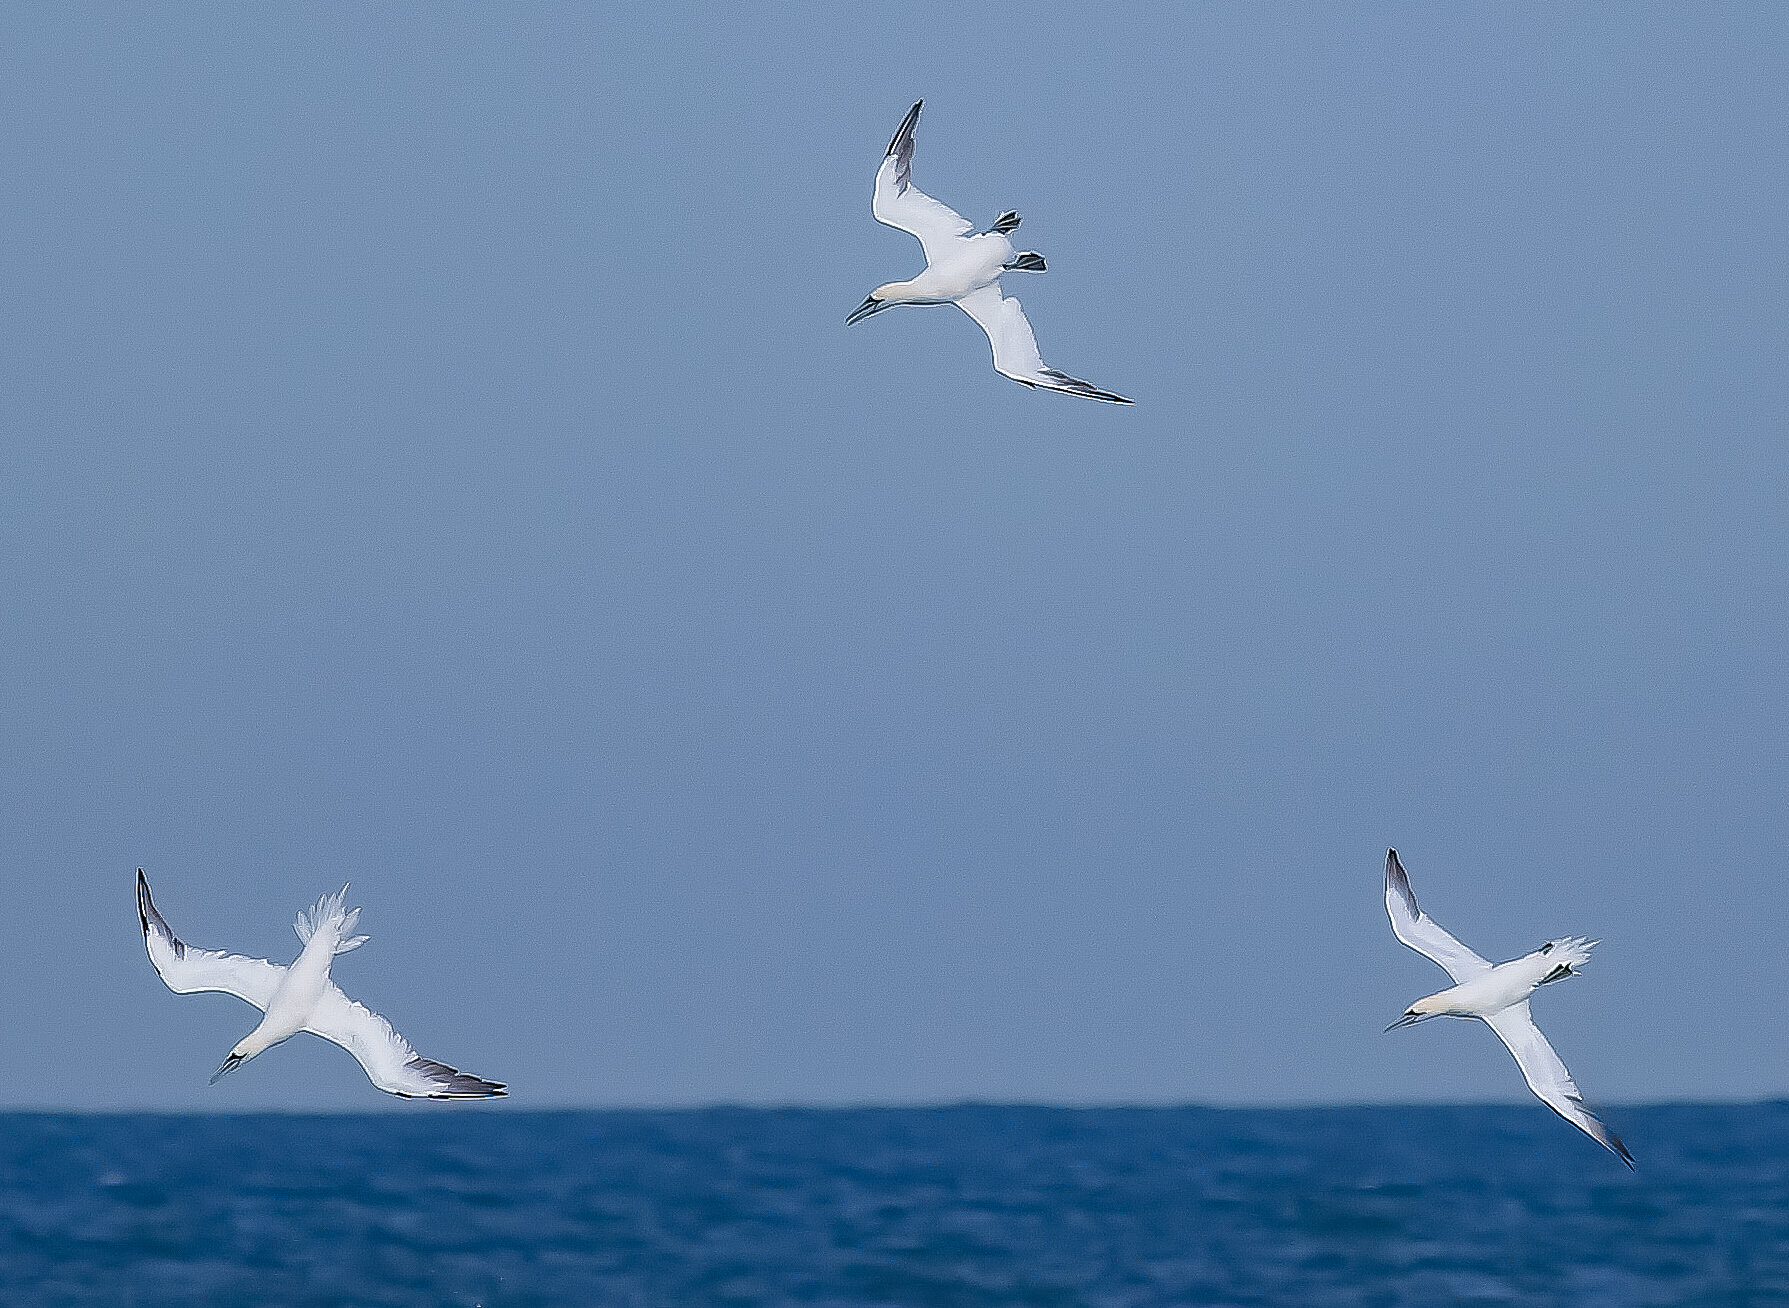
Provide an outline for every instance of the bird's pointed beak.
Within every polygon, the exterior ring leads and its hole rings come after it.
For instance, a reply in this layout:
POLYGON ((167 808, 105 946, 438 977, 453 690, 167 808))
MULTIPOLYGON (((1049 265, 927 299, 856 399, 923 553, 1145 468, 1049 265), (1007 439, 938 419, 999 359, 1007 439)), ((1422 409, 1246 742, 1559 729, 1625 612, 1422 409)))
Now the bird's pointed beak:
POLYGON ((873 295, 868 297, 847 317, 846 324, 851 325, 887 306, 889 302, 878 300, 873 295))
POLYGON ((225 1075, 237 1067, 246 1060, 240 1056, 232 1053, 225 1060, 209 1080, 209 1084, 214 1084, 225 1075))
POLYGON ((1386 1032, 1406 1026, 1415 1024, 1422 1020, 1422 1015, 1406 1013, 1384 1029, 1386 1032))

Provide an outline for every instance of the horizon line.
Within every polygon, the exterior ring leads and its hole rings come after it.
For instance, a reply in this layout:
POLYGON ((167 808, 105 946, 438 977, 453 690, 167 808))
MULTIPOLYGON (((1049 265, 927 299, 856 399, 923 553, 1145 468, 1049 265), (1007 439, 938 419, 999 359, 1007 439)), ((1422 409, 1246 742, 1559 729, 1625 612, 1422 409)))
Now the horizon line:
MULTIPOLYGON (((536 1104, 454 1102, 453 1112, 546 1115, 648 1115, 722 1113, 776 1113, 943 1112, 969 1110, 1020 1110, 1070 1113, 1123 1112, 1285 1113, 1370 1110, 1405 1111, 1526 1107, 1526 1099, 1509 1099, 1319 1101, 1272 1103, 1104 1101, 1079 1102, 982 1099, 971 1098, 902 1102, 880 1101, 843 1102, 721 1101, 648 1105, 536 1104)), ((173 1116, 189 1117, 306 1116, 374 1116, 431 1110, 401 1101, 357 1107, 258 1108, 250 1107, 191 1108, 141 1107, 0 1106, 0 1116, 173 1116)), ((1789 1089, 1781 1093, 1731 1098, 1677 1098, 1599 1101, 1598 1107, 1621 1110, 1690 1107, 1747 1107, 1789 1104, 1789 1089)))

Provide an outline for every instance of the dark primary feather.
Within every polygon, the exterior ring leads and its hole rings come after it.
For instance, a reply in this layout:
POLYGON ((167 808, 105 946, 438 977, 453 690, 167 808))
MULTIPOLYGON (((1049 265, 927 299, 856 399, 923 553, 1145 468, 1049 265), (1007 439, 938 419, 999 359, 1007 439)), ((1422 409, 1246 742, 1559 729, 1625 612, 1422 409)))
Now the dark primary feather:
POLYGON ((506 1096, 506 1084, 488 1081, 416 1054, 406 1064, 432 1081, 438 1088, 428 1095, 432 1098, 477 1098, 506 1096))
POLYGON ((176 937, 153 903, 143 868, 138 868, 138 902, 140 923, 145 936, 153 930, 167 942, 176 958, 184 958, 187 946, 176 937))
POLYGON ((1030 382, 1023 383, 1038 388, 1059 390, 1064 393, 1112 403, 1130 405, 1133 401, 1114 393, 1102 390, 1088 383, 1055 369, 1045 368, 1043 374, 1052 380, 1049 384, 1030 382))
POLYGON ((1622 1140, 1599 1119, 1593 1118, 1601 1132, 1596 1137, 1599 1142, 1612 1149, 1632 1171, 1636 1166, 1634 1159, 1622 1140))
POLYGON ((910 184, 911 162, 914 145, 914 130, 923 105, 923 99, 914 104, 905 116, 890 143, 887 154, 896 158, 896 182, 897 192, 904 192, 910 184))
POLYGON ((1551 1103, 1547 1105, 1563 1119, 1582 1130, 1594 1140, 1616 1154, 1632 1170, 1637 1170, 1634 1159, 1622 1139, 1594 1114, 1580 1095, 1571 1095, 1567 1097, 1572 1105, 1584 1113, 1586 1121, 1578 1122, 1551 1103))
POLYGON ((1394 848, 1388 850, 1386 873, 1388 881, 1394 886, 1412 917, 1420 919, 1421 915, 1416 898, 1398 856, 1397 852, 1394 848))

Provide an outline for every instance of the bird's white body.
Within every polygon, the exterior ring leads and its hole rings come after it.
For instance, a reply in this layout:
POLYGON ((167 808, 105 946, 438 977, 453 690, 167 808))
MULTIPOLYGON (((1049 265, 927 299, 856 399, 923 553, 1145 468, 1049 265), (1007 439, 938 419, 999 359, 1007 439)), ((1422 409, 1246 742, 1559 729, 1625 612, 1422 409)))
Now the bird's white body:
POLYGON ((1045 365, 1017 298, 1005 298, 998 284, 1005 271, 1045 271, 1044 259, 1034 252, 1017 252, 1006 234, 1020 225, 1019 215, 1009 211, 996 219, 989 231, 976 233, 968 220, 911 184, 911 166, 915 129, 923 101, 912 106, 894 136, 876 177, 872 211, 877 220, 919 238, 927 261, 926 269, 914 278, 879 285, 847 319, 848 325, 897 304, 922 305, 956 304, 985 330, 991 344, 995 371, 1024 385, 1120 404, 1132 402, 1045 365))
POLYGON ((318 1035, 352 1052, 376 1087, 401 1097, 474 1098, 502 1096, 507 1088, 422 1057, 382 1017, 347 997, 329 976, 333 958, 363 945, 369 937, 352 934, 360 912, 344 908, 344 891, 321 897, 311 909, 299 913, 293 926, 304 948, 292 964, 283 966, 261 959, 193 948, 177 938, 154 905, 143 871, 139 869, 138 892, 139 917, 150 959, 166 985, 177 994, 218 991, 234 995, 263 1010, 261 1023, 233 1047, 212 1081, 301 1031, 318 1035))
POLYGON ((348 940, 360 910, 343 913, 340 893, 320 899, 312 915, 301 915, 299 920, 313 919, 308 941, 300 929, 303 945, 300 955, 287 967, 266 1004, 263 1018, 254 1030, 233 1048, 230 1056, 244 1061, 308 1028, 330 987, 330 967, 336 954, 358 947, 367 937, 348 940))
POLYGON ((1474 952, 1421 911, 1395 850, 1388 851, 1385 879, 1386 907, 1396 938, 1444 968, 1457 984, 1415 1001, 1392 1027, 1406 1026, 1435 1017, 1478 1018, 1490 1026, 1514 1056, 1532 1092, 1551 1108, 1633 1167, 1633 1159, 1622 1142, 1588 1108, 1565 1066, 1533 1021, 1528 1000, 1539 987, 1578 974, 1597 942, 1581 937, 1559 938, 1520 958, 1494 965, 1474 952))
POLYGON ((1003 233, 985 232, 952 240, 941 249, 935 262, 930 262, 924 271, 912 279, 884 284, 871 293, 876 300, 909 304, 938 304, 955 303, 976 290, 995 285, 1016 254, 1015 247, 1003 233))
POLYGON ((1541 985, 1564 978, 1589 960, 1590 943, 1574 938, 1563 938, 1523 957, 1499 964, 1459 984, 1416 1001, 1410 1009, 1420 1015, 1488 1018, 1527 1000, 1541 985))

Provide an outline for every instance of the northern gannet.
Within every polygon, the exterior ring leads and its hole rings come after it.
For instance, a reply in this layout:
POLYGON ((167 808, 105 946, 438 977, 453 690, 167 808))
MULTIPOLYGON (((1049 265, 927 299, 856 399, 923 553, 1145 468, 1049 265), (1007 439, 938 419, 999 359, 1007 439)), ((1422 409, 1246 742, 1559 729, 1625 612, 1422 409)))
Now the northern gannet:
POLYGON ((266 1049, 304 1030, 320 1036, 353 1053, 375 1086, 396 1096, 446 1099, 504 1096, 506 1086, 467 1074, 417 1054, 383 1017, 347 997, 328 975, 333 957, 366 943, 368 936, 352 935, 360 909, 344 910, 344 890, 322 896, 309 911, 300 911, 293 926, 304 948, 290 966, 223 952, 196 949, 177 938, 154 905, 142 868, 138 870, 137 894, 140 920, 151 962, 167 986, 177 994, 219 991, 244 999, 265 1013, 262 1022, 233 1048, 211 1079, 212 1083, 266 1049))
POLYGON ((1533 1022, 1528 1000, 1538 987, 1578 974, 1596 943, 1580 936, 1555 939, 1525 957, 1495 965, 1475 953, 1421 912, 1396 851, 1388 850, 1385 875, 1386 908, 1398 940, 1442 966, 1456 983, 1453 987, 1415 1001, 1387 1031, 1440 1016, 1478 1018, 1492 1028, 1513 1054, 1531 1090, 1554 1111, 1619 1156, 1631 1169, 1635 1163, 1622 1141, 1589 1111, 1562 1061, 1533 1022))
POLYGON ((985 232, 975 233, 969 221, 912 185, 910 176, 916 126, 924 100, 913 104, 893 137, 876 177, 872 214, 881 222, 919 238, 928 266, 914 279, 880 285, 847 318, 848 326, 896 304, 938 305, 955 303, 981 327, 991 341, 995 371, 1025 385, 1120 404, 1133 402, 1044 365, 1031 328, 1017 299, 1003 297, 998 280, 1007 271, 1045 272, 1045 259, 1035 251, 1017 252, 1006 236, 1022 222, 1016 211, 1002 212, 985 232))

